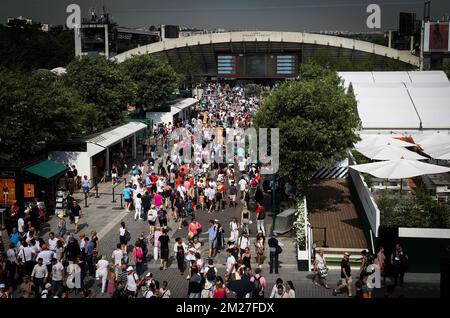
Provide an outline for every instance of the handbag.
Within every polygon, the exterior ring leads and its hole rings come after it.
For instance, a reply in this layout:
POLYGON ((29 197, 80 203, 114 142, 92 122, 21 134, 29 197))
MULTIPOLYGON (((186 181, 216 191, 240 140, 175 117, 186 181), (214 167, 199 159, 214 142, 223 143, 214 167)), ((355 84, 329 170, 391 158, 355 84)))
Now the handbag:
POLYGON ((277 245, 276 248, 276 254, 281 254, 283 251, 281 247, 282 246, 277 245))

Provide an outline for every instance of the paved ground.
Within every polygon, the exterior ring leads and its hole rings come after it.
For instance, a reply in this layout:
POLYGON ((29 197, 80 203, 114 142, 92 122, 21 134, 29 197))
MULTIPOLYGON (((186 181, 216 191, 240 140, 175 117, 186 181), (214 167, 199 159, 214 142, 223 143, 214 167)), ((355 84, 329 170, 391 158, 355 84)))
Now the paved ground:
MULTIPOLYGON (((76 197, 83 209, 83 216, 80 222, 80 229, 85 232, 97 231, 100 242, 100 254, 106 254, 109 258, 119 239, 118 229, 121 221, 125 222, 132 236, 131 242, 135 241, 141 232, 148 233, 148 226, 147 222, 133 220, 134 213, 126 211, 120 207, 120 197, 116 195, 116 202, 112 202, 112 189, 110 183, 99 185, 99 198, 94 198, 96 193, 92 192, 88 200, 88 207, 84 207, 83 195, 77 193, 76 197)), ((269 274, 268 258, 267 256, 262 271, 268 282, 268 289, 265 294, 268 297, 276 279, 280 277, 285 280, 293 280, 297 297, 304 298, 332 298, 331 290, 313 285, 311 279, 312 273, 297 271, 295 236, 289 233, 278 239, 283 247, 283 252, 280 256, 280 267, 279 274, 269 274)), ((403 294, 407 297, 439 297, 439 274, 413 274, 407 273, 405 279, 405 288, 397 290, 397 295, 403 294)), ((185 276, 180 276, 175 263, 172 258, 169 268, 163 271, 159 270, 159 263, 147 262, 145 272, 150 271, 154 273, 154 278, 160 281, 167 280, 173 297, 186 297, 187 293, 188 283, 185 276)), ((232 217, 240 217, 242 205, 240 204, 237 209, 226 208, 223 212, 216 212, 212 215, 205 212, 197 212, 195 217, 206 227, 210 218, 219 218, 222 222, 226 231, 225 238, 229 236, 228 224, 232 217)), ((187 231, 185 227, 179 231, 174 221, 170 220, 168 226, 170 230, 171 244, 177 236, 186 237, 187 231)), ((92 291, 92 297, 110 297, 99 293, 99 283, 91 279, 87 279, 86 284, 92 291)), ((215 264, 219 271, 219 275, 224 276, 225 253, 221 252, 215 259, 215 264)), ((338 270, 330 270, 328 280, 330 286, 334 287, 339 278, 338 270)), ((50 230, 56 231, 57 218, 52 216, 45 231, 45 239, 50 230)), ((272 223, 270 208, 270 198, 266 198, 268 210, 266 222, 266 229, 268 233, 272 223)), ((251 235, 253 240, 256 230, 255 214, 251 216, 253 223, 250 227, 251 235)), ((117 187, 115 192, 120 194, 123 187, 123 183, 117 187)), ((385 291, 382 289, 374 294, 380 298, 385 291)), ((152 258, 152 249, 149 249, 148 259, 152 258)), ((73 232, 73 226, 68 223, 68 230, 73 232)), ((256 265, 256 260, 252 258, 252 266, 256 265)), ((203 235, 200 240, 205 241, 207 236, 203 235)), ((344 293, 335 297, 345 298, 344 293)), ((75 294, 69 297, 77 297, 75 294)))

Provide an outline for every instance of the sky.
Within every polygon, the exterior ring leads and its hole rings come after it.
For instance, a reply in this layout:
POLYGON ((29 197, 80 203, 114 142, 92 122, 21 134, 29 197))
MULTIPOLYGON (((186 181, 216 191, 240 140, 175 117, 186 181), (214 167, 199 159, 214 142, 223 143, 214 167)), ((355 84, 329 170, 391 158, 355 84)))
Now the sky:
MULTIPOLYGON (((291 31, 350 31, 354 32, 375 31, 367 28, 366 21, 370 13, 365 12, 368 4, 375 3, 381 7, 381 30, 396 29, 398 25, 398 12, 415 12, 420 19, 423 14, 423 1, 405 0, 220 0, 105 0, 0 0, 0 23, 5 24, 7 16, 26 16, 42 23, 57 24, 64 24, 68 15, 66 11, 67 5, 72 3, 80 5, 83 18, 88 16, 89 8, 95 7, 100 10, 103 4, 113 18, 120 26, 129 27, 148 27, 152 25, 171 24, 209 29, 220 28, 228 30, 291 31)), ((431 15, 433 19, 440 19, 444 16, 450 16, 450 0, 432 0, 431 7, 431 15)))

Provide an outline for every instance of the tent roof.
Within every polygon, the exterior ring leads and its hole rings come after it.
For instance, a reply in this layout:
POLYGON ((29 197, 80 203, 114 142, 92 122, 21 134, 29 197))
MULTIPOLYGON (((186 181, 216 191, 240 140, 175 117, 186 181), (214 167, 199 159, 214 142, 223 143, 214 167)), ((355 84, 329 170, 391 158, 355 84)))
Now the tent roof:
POLYGON ((399 83, 384 83, 380 84, 370 83, 353 83, 354 91, 358 105, 358 113, 362 123, 363 128, 405 129, 420 128, 420 120, 413 106, 408 93, 404 85, 399 83))
POLYGON ((68 167, 64 165, 51 160, 45 160, 26 168, 25 171, 39 176, 46 179, 50 179, 54 177, 63 173, 68 170, 68 167))
MULTIPOLYGON (((108 147, 122 140, 139 131, 147 128, 147 125, 141 122, 130 122, 126 124, 115 128, 106 132, 100 134, 86 141, 86 142, 90 143, 95 144, 101 147, 108 147)), ((93 152, 97 151, 93 149, 93 152)))

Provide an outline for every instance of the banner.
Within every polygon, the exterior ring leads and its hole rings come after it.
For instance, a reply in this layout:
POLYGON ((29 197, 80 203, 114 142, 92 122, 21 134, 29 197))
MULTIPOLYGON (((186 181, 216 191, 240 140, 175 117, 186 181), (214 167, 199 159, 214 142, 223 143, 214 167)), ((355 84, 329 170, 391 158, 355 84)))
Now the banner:
POLYGON ((450 40, 449 23, 447 22, 442 23, 432 22, 428 22, 425 24, 424 35, 424 52, 450 52, 450 40))

